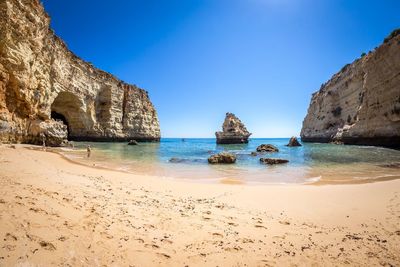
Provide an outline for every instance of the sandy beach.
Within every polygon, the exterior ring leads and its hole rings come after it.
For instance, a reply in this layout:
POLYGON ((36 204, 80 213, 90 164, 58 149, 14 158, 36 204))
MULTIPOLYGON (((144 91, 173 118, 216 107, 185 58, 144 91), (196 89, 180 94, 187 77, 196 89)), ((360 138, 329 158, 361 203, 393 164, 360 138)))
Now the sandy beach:
POLYGON ((242 266, 335 266, 339 265, 368 266, 378 265, 389 266, 400 266, 400 180, 352 185, 283 185, 205 184, 171 180, 158 177, 131 174, 75 164, 54 153, 34 150, 22 145, 0 145, 0 266, 242 266))

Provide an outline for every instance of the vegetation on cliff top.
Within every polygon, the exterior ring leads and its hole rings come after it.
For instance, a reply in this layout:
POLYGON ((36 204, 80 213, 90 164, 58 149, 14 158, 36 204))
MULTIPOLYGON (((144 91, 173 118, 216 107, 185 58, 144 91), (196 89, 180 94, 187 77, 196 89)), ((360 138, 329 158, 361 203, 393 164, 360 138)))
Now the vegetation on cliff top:
POLYGON ((394 30, 390 33, 391 34, 384 39, 384 43, 387 43, 388 42, 395 37, 400 34, 400 28, 398 28, 394 30))

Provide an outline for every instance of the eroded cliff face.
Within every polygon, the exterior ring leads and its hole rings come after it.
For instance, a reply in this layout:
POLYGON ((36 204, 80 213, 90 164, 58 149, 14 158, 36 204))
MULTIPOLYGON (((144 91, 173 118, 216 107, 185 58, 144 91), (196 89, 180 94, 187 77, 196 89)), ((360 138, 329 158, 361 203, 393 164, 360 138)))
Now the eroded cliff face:
POLYGON ((102 71, 74 55, 49 27, 50 19, 39 0, 0 0, 0 141, 36 143, 41 143, 40 133, 45 134, 50 145, 59 145, 67 136, 71 140, 101 140, 106 141, 135 139, 139 141, 156 141, 160 139, 160 132, 158 119, 156 111, 149 99, 147 92, 133 85, 126 84, 108 73, 102 71))
POLYGON ((304 120, 301 135, 302 141, 309 142, 327 142, 336 141, 349 144, 372 145, 394 147, 400 147, 400 32, 393 32, 381 46, 361 58, 346 66, 321 87, 319 91, 313 94, 307 115, 304 120))

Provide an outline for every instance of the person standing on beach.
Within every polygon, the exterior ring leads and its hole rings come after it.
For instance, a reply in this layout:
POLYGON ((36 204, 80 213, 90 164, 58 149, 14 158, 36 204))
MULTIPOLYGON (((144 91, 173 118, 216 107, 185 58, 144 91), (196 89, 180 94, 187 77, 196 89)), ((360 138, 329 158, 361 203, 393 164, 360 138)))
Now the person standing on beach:
POLYGON ((91 154, 91 146, 89 145, 87 145, 87 157, 89 158, 91 154))
POLYGON ((42 132, 40 135, 42 139, 42 147, 45 152, 46 150, 46 138, 44 134, 42 132))

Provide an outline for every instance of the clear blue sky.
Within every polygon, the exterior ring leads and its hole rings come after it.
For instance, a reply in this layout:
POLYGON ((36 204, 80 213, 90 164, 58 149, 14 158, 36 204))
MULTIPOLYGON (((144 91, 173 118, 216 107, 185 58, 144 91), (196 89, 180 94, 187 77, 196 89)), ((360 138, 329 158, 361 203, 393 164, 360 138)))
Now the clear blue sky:
POLYGON ((105 1, 99 0, 44 0, 45 7, 52 18, 52 26, 55 31, 77 55, 127 82, 135 84, 147 90, 158 112, 163 137, 213 137, 215 131, 220 129, 226 112, 233 112, 244 122, 255 137, 286 137, 299 134, 303 118, 306 114, 311 96, 319 87, 343 66, 377 46, 395 28, 400 27, 400 0, 394 0, 236 0, 123 0, 105 1))

